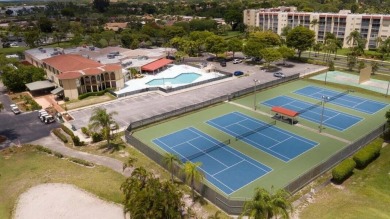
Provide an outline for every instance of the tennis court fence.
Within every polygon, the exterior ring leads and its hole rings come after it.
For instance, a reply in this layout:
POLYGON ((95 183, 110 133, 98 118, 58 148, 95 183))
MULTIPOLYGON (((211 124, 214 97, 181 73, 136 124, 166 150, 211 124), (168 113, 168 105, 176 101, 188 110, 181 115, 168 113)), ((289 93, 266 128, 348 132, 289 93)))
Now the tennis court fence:
MULTIPOLYGON (((348 157, 352 156, 354 153, 385 132, 387 128, 386 123, 383 123, 365 136, 345 147, 323 162, 296 178, 284 187, 287 191, 293 194, 324 173, 348 157)), ((236 215, 240 215, 243 209, 245 202, 251 199, 242 198, 230 198, 215 191, 218 191, 202 183, 195 184, 195 189, 204 197, 216 205, 228 214, 236 215)), ((163 162, 163 155, 154 150, 133 136, 132 136, 130 131, 125 131, 125 137, 127 142, 153 160, 162 167, 168 169, 163 162)), ((174 173, 178 178, 184 181, 185 177, 180 174, 180 167, 175 165, 174 173)))

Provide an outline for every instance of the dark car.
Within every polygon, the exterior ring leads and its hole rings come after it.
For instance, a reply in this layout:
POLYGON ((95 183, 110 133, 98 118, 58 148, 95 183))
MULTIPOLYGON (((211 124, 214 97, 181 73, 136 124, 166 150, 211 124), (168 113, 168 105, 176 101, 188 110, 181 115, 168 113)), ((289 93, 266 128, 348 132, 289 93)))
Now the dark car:
POLYGON ((239 76, 243 75, 243 72, 241 71, 236 71, 232 74, 235 76, 239 76))
POLYGON ((276 72, 272 75, 274 75, 274 77, 283 78, 286 76, 281 72, 276 72))
POLYGON ((221 61, 220 64, 222 67, 226 67, 226 61, 221 61))

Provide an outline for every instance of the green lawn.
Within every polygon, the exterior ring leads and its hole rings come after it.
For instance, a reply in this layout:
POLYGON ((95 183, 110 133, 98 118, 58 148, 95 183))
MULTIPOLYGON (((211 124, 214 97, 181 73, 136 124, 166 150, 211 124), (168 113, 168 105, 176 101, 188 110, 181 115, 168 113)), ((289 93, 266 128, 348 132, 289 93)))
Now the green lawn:
POLYGON ((5 55, 12 54, 17 54, 18 52, 23 53, 26 49, 27 51, 28 47, 11 47, 9 48, 1 48, 0 51, 0 56, 1 54, 5 55))
POLYGON ((314 196, 314 203, 308 205, 308 207, 304 208, 300 214, 300 218, 304 219, 308 218, 344 218, 372 218, 381 219, 390 218, 390 159, 390 147, 389 145, 382 149, 380 157, 363 170, 355 170, 353 175, 340 186, 329 185, 314 196))
POLYGON ((75 99, 76 100, 71 100, 61 105, 61 106, 64 110, 66 105, 67 110, 70 110, 83 107, 88 106, 95 104, 109 101, 115 99, 115 97, 109 93, 104 94, 106 95, 98 96, 91 96, 81 100, 75 99))
POLYGON ((122 175, 104 167, 96 166, 93 168, 88 168, 71 162, 65 159, 60 159, 42 152, 38 152, 33 146, 24 146, 21 148, 10 148, 0 152, 0 218, 11 218, 12 212, 15 206, 18 197, 30 188, 43 183, 65 183, 72 184, 96 195, 106 200, 120 203, 123 197, 119 187, 125 179, 122 175))

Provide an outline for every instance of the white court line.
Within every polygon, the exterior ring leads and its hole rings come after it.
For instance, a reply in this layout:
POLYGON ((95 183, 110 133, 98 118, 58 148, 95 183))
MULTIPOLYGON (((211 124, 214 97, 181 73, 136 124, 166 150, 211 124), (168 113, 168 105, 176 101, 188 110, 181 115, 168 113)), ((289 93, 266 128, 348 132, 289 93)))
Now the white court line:
POLYGON ((278 145, 279 145, 284 142, 292 138, 293 138, 293 136, 289 136, 291 137, 285 139, 282 141, 278 142, 278 143, 273 145, 273 146, 270 147, 270 149, 278 145))
POLYGON ((229 166, 222 170, 217 172, 212 175, 210 173, 210 175, 214 177, 215 175, 225 171, 230 168, 237 165, 238 164, 243 162, 244 161, 246 160, 242 160, 238 162, 231 166, 229 166))

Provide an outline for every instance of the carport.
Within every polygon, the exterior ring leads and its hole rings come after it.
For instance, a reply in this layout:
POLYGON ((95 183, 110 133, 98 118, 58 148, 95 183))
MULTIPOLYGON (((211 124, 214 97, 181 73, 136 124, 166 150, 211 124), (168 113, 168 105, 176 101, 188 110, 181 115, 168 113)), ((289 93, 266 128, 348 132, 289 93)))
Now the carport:
POLYGON ((270 110, 276 114, 272 117, 274 118, 281 121, 289 123, 292 125, 298 122, 295 118, 299 115, 299 113, 295 111, 278 106, 275 106, 270 110))
POLYGON ((50 92, 51 94, 59 96, 63 96, 64 92, 64 89, 62 87, 58 87, 56 88, 50 92))
POLYGON ((38 81, 26 84, 27 89, 30 91, 32 95, 41 95, 49 93, 54 87, 55 89, 55 84, 47 80, 43 81, 38 81))

